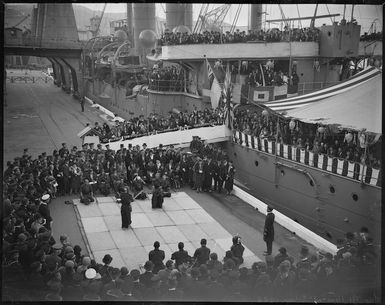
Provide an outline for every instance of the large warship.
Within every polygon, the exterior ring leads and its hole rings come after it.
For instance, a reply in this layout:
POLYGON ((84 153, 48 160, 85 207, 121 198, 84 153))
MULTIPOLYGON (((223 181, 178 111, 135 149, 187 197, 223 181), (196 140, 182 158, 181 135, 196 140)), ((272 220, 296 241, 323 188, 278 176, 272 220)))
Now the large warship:
MULTIPOLYGON (((367 106, 381 114, 382 41, 378 39, 362 39, 360 25, 353 18, 315 28, 314 21, 318 16, 304 17, 311 20, 310 30, 314 38, 292 39, 297 33, 293 27, 294 19, 282 18, 283 29, 270 28, 262 32, 263 7, 260 3, 250 5, 250 30, 274 36, 275 30, 286 37, 278 40, 256 37, 248 41, 230 42, 225 39, 241 31, 230 25, 226 28, 219 21, 230 5, 223 5, 210 13, 207 6, 202 5, 200 18, 194 26, 192 20, 192 4, 166 4, 166 23, 163 27, 155 22, 155 3, 139 4, 127 4, 127 19, 114 21, 111 25, 111 35, 93 37, 85 46, 83 54, 83 65, 85 96, 113 112, 126 113, 125 117, 156 114, 166 116, 173 111, 191 111, 214 107, 226 100, 231 101, 227 110, 249 106, 266 109, 265 117, 279 115, 292 131, 300 121, 313 124, 315 132, 323 133, 331 127, 346 131, 347 142, 354 133, 364 138, 363 147, 367 146, 368 139, 374 137, 381 144, 381 115, 379 124, 365 126, 344 121, 339 124, 338 119, 349 115, 349 104, 345 101, 367 100, 367 106), (290 77, 295 70, 299 82, 285 85, 269 84, 263 79, 260 85, 251 84, 248 79, 250 69, 263 71, 265 66, 290 77), (198 34, 206 31, 211 33, 220 32, 219 43, 167 43, 167 35, 180 38, 185 34, 198 34), (326 118, 329 114, 319 112, 323 109, 311 109, 322 103, 345 110, 330 123, 326 118), (164 67, 174 67, 177 76, 164 83, 164 79, 154 79, 153 72, 164 67), (225 81, 230 82, 231 96, 220 95, 225 81), (211 74, 215 77, 220 89, 214 89, 211 74), (297 113, 301 109, 308 109, 308 114, 297 113), (306 120, 310 113, 314 115, 313 121, 306 120)), ((221 143, 234 163, 236 170, 236 180, 239 187, 335 245, 348 232, 354 232, 365 226, 379 241, 381 229, 381 170, 364 164, 319 154, 291 145, 283 144, 276 139, 255 137, 246 132, 232 128, 226 141, 221 143)))

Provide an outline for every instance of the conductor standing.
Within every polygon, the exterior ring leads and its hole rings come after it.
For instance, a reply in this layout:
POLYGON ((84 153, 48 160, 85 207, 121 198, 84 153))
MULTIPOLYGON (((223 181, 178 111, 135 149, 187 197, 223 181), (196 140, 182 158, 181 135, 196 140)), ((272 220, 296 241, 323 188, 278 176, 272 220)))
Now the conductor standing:
POLYGON ((265 221, 263 236, 263 238, 266 243, 267 247, 267 251, 264 252, 264 256, 273 254, 272 253, 272 245, 274 238, 274 225, 275 215, 273 212, 272 214, 273 208, 269 206, 267 208, 267 213, 265 221))
POLYGON ((123 193, 121 193, 121 211, 122 225, 122 229, 127 229, 131 223, 131 214, 132 210, 131 203, 133 200, 132 196, 129 194, 128 189, 129 188, 125 187, 123 193))

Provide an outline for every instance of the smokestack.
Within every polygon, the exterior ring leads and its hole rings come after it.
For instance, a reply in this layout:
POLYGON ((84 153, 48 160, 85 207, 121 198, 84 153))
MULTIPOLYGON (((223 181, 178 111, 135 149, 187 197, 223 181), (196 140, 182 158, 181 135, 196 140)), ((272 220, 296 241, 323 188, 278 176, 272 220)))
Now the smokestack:
POLYGON ((136 49, 140 49, 140 44, 139 37, 140 33, 144 30, 151 30, 156 32, 155 8, 155 3, 133 3, 132 6, 133 23, 134 43, 136 49))
POLYGON ((249 26, 249 30, 255 30, 259 31, 262 27, 262 4, 252 4, 250 5, 249 26))
POLYGON ((134 44, 133 37, 133 14, 132 3, 127 3, 127 28, 129 40, 130 40, 132 44, 134 44))
POLYGON ((181 25, 185 25, 186 26, 191 30, 192 30, 192 12, 193 8, 192 7, 192 3, 166 3, 166 28, 170 30, 171 31, 176 27, 181 25))

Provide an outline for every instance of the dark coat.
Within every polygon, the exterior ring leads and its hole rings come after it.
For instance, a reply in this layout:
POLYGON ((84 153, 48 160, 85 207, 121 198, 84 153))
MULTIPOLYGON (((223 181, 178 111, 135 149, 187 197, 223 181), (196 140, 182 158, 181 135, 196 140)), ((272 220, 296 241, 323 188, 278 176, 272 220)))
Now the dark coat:
POLYGON ((149 260, 154 264, 153 273, 157 273, 160 270, 165 268, 163 261, 165 258, 165 253, 163 250, 157 249, 155 249, 149 252, 149 260))
POLYGON ((274 239, 274 224, 275 214, 271 212, 269 212, 266 217, 265 221, 264 230, 264 241, 273 241, 274 239))
POLYGON ((188 254, 189 253, 185 250, 180 250, 173 253, 172 252, 171 260, 175 260, 175 265, 177 266, 181 265, 181 264, 189 261, 190 257, 188 254))
POLYGON ((209 260, 210 250, 210 249, 205 246, 201 246, 200 248, 196 249, 196 250, 193 257, 196 259, 196 265, 199 266, 202 264, 207 264, 205 263, 209 260))

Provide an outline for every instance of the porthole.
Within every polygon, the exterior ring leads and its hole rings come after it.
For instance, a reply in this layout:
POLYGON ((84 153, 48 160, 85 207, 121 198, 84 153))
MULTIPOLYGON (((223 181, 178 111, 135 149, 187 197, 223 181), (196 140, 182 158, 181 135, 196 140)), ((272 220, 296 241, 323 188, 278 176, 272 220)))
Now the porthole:
POLYGON ((284 176, 285 175, 285 171, 283 170, 281 170, 281 176, 284 176))
POLYGON ((313 180, 309 180, 309 183, 313 188, 314 184, 313 180))
POLYGON ((331 193, 335 193, 335 189, 334 186, 330 185, 329 189, 331 193))
POLYGON ((354 193, 352 195, 353 200, 356 201, 358 200, 358 195, 354 193))
POLYGON ((258 161, 255 161, 255 165, 256 167, 260 164, 259 163, 258 161))

